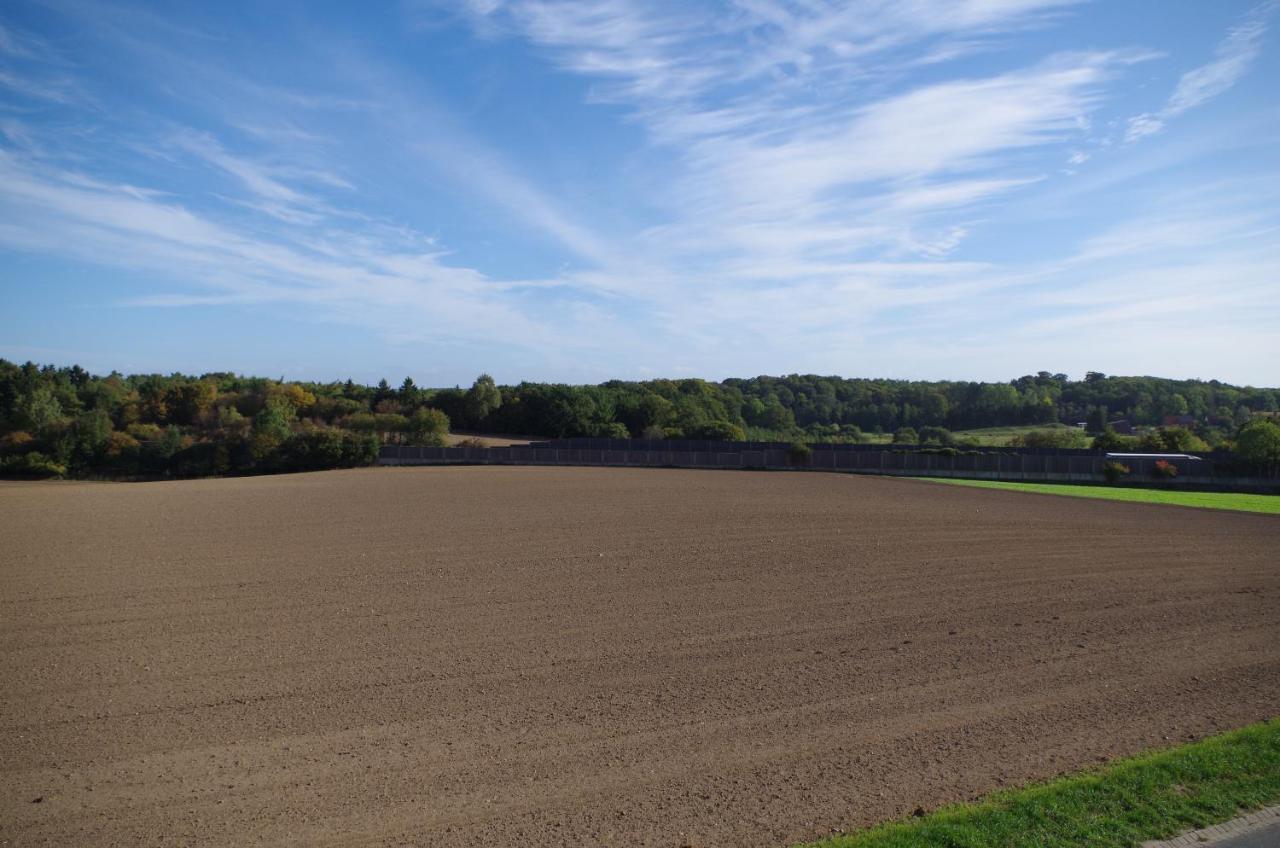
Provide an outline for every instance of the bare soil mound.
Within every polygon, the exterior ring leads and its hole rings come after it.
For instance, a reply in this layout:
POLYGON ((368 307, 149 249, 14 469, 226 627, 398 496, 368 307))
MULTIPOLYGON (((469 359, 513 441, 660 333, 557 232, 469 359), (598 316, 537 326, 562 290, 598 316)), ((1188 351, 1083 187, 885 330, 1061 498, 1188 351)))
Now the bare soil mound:
POLYGON ((550 845, 783 845, 1275 715, 1280 696, 1280 518, 1051 497, 830 474, 486 467, 361 470, 290 476, 136 484, 0 484, 0 840, 11 844, 550 845))

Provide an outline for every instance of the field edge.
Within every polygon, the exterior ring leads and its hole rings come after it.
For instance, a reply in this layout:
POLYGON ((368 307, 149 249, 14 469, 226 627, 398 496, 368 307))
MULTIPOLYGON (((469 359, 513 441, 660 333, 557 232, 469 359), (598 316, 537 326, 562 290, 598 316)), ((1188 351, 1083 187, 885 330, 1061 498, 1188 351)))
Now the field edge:
POLYGON ((799 848, 1011 848, 1028 844, 1101 848, 1132 848, 1143 841, 1170 838, 1188 830, 1207 827, 1280 802, 1280 717, 1194 742, 1126 758, 1103 767, 1016 789, 1000 791, 971 803, 953 805, 906 820, 884 823, 866 830, 793 846, 799 848))
POLYGON ((1035 483, 936 477, 911 477, 914 480, 986 489, 1136 503, 1231 511, 1280 516, 1280 495, 1242 493, 1236 492, 1168 491, 1170 490, 1059 483, 1035 483))

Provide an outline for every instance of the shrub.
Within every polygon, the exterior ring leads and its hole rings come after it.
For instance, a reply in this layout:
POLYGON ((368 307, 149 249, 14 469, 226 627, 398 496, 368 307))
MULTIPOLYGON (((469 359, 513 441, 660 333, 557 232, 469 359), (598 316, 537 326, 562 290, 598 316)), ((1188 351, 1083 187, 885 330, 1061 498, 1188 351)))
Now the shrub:
POLYGON ((346 432, 334 429, 319 429, 308 432, 295 434, 286 440, 262 466, 264 470, 316 470, 328 468, 365 466, 373 464, 377 459, 379 443, 376 436, 346 432))
POLYGON ((178 427, 171 426, 161 431, 158 437, 144 442, 141 447, 141 458, 147 470, 168 472, 170 468, 170 460, 176 453, 184 447, 182 434, 178 427))
POLYGON ((148 423, 136 423, 128 425, 126 433, 141 442, 144 442, 160 438, 164 431, 159 425, 148 423))
POLYGON ((1112 452, 1131 452, 1136 450, 1138 446, 1138 441, 1137 437, 1118 434, 1112 427, 1108 427, 1093 439, 1092 447, 1096 450, 1112 452))
POLYGON ((187 446, 176 452, 168 461, 169 470, 177 476, 187 477, 224 475, 231 470, 230 452, 226 444, 214 442, 199 442, 187 446))
POLYGON ((242 415, 234 405, 218 408, 217 423, 220 428, 243 436, 249 427, 249 419, 242 415))
POLYGON ((274 457, 284 440, 269 433, 254 433, 246 440, 250 456, 249 465, 256 466, 266 469, 273 467, 275 461, 274 457))
POLYGON ((724 441, 744 441, 746 437, 745 431, 738 425, 724 420, 717 420, 689 428, 686 432, 685 438, 724 441))
POLYGON ((1123 477, 1131 472, 1130 468, 1122 463, 1114 461, 1105 462, 1102 468, 1102 472, 1105 480, 1109 483, 1113 483, 1117 482, 1123 477))
POLYGON ((892 440, 894 444, 919 444, 919 438, 915 429, 910 427, 903 427, 895 431, 892 440))
POLYGON ((360 412, 346 417, 337 422, 337 426, 359 432, 373 432, 376 428, 376 420, 373 414, 365 412, 360 412))
POLYGON ((1178 473, 1178 469, 1176 465, 1166 460, 1161 459, 1155 462, 1153 468, 1153 475, 1159 478, 1170 479, 1176 477, 1178 473))
POLYGON ((490 446, 480 438, 470 437, 456 442, 452 447, 473 448, 486 448, 490 446))
POLYGON ((1259 464, 1280 463, 1280 425, 1264 419, 1258 419, 1245 424, 1239 431, 1236 441, 1236 451, 1242 459, 1249 463, 1259 464))
POLYGON ((1035 430, 1012 437, 1008 443, 1012 446, 1019 446, 1031 448, 1084 448, 1090 443, 1084 431, 1071 428, 1035 430))
POLYGON ((48 424, 40 434, 39 444, 41 448, 41 452, 50 459, 53 463, 70 467, 76 447, 76 433, 71 420, 64 418, 48 424))
POLYGON ((809 445, 801 442, 797 442, 790 445, 788 449, 788 458, 791 465, 795 466, 808 465, 811 459, 812 451, 809 445))
POLYGON ((377 414, 373 416, 375 423, 375 429, 380 432, 403 432, 409 429, 409 419, 405 416, 397 414, 377 414))
POLYGON ((293 408, 288 403, 277 400, 269 401, 254 417, 252 424, 252 432, 255 437, 263 441, 281 442, 289 436, 293 417, 293 408))
POLYGON ((37 385, 28 392, 18 397, 14 406, 16 421, 22 429, 40 432, 62 417, 63 409, 52 388, 45 385, 37 385))
POLYGON ((137 452, 140 446, 140 442, 129 434, 113 430, 108 437, 105 452, 107 456, 112 458, 137 452))
POLYGON ((73 434, 78 455, 82 458, 92 458, 105 448, 113 431, 110 417, 104 409, 94 409, 78 417, 73 424, 73 434))
POLYGON ((360 432, 373 433, 404 432, 410 430, 410 419, 402 415, 392 414, 374 414, 361 412, 343 419, 339 423, 340 427, 360 432))
POLYGON ((35 441, 34 437, 29 433, 25 431, 15 431, 0 436, 0 452, 7 453, 13 453, 28 451, 35 441))
POLYGON ((6 457, 0 460, 0 474, 11 476, 44 478, 49 477, 61 477, 66 475, 67 469, 66 465, 58 463, 41 453, 33 451, 23 454, 6 457))
POLYGON ((1160 429, 1144 434, 1139 441, 1140 448, 1145 451, 1156 452, 1179 452, 1202 451, 1208 450, 1208 445, 1201 439, 1188 429, 1183 427, 1170 427, 1160 429))
POLYGON ((920 428, 918 435, 921 444, 935 444, 944 447, 950 447, 955 441, 953 434, 948 430, 942 427, 934 426, 927 426, 920 428))
POLYGON ((437 447, 445 444, 445 436, 448 432, 451 422, 445 413, 437 409, 424 407, 419 409, 408 419, 407 432, 409 444, 437 447))

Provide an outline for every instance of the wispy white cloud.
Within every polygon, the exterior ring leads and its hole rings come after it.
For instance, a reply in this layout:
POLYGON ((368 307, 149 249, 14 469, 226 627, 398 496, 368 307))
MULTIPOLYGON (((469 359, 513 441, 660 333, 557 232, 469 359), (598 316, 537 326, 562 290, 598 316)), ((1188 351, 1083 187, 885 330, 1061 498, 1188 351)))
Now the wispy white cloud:
POLYGON ((469 338, 484 325, 507 332, 535 347, 551 343, 548 330, 525 319, 504 293, 508 288, 471 269, 449 266, 439 252, 424 252, 430 241, 409 235, 394 240, 333 228, 326 230, 327 250, 316 250, 312 228, 283 225, 270 235, 223 224, 167 198, 129 186, 107 184, 73 172, 56 170, 16 155, 0 152, 0 204, 6 223, 0 227, 0 243, 12 248, 53 250, 82 259, 169 276, 179 267, 187 284, 204 289, 153 295, 134 302, 142 304, 173 306, 202 304, 293 303, 321 309, 333 316, 358 316, 407 338, 469 338))
POLYGON ((24 32, 20 32, 0 22, 0 54, 11 58, 47 61, 57 56, 43 40, 24 32))
POLYGON ((287 186, 266 166, 232 154, 208 134, 182 133, 174 139, 173 144, 210 164, 235 177, 254 195, 267 200, 288 205, 313 204, 314 200, 287 186))
POLYGON ((758 280, 760 268, 774 268, 787 286, 814 279, 837 280, 831 269, 870 258, 945 258, 963 243, 968 225, 937 220, 941 212, 956 213, 1042 179, 1040 168, 1008 156, 1075 137, 1116 69, 1143 56, 1135 52, 1062 55, 1021 71, 910 87, 903 82, 926 54, 939 61, 987 48, 1000 35, 1042 23, 1071 4, 1056 2, 854 4, 844 5, 739 2, 726 14, 694 5, 518 0, 471 11, 544 47, 561 68, 592 81, 592 98, 628 106, 655 146, 675 153, 684 169, 652 198, 671 220, 646 232, 626 256, 643 255, 648 273, 639 278, 596 254, 606 267, 582 278, 615 290, 666 297, 692 272, 702 288, 740 289, 743 273, 758 280), (891 82, 904 90, 886 96, 882 89, 891 82))
POLYGON ((410 146, 424 157, 443 164, 450 172, 462 175, 468 189, 480 193, 518 219, 552 237, 579 256, 591 262, 606 262, 615 257, 611 245, 588 226, 578 220, 532 181, 521 175, 506 162, 504 158, 481 143, 467 143, 465 136, 453 136, 437 133, 431 141, 415 143, 410 146))
POLYGON ((75 85, 66 79, 40 79, 13 72, 0 69, 0 85, 23 97, 63 104, 75 102, 79 93, 75 85))
POLYGON ((1183 74, 1163 108, 1156 112, 1140 114, 1129 119, 1124 140, 1131 142, 1161 132, 1168 121, 1224 93, 1237 83, 1249 70, 1261 51, 1269 17, 1276 7, 1276 2, 1267 2, 1253 9, 1244 22, 1230 30, 1216 48, 1214 60, 1183 74))
MULTIPOLYGON (((1199 310, 1209 303, 1248 339, 1278 304, 1264 285, 1278 258, 1255 247, 1273 231, 1277 192, 1254 183, 1224 190, 1217 206, 1164 192, 1148 200, 1153 210, 1097 230, 1125 213, 1095 208, 1067 234, 1020 246, 1019 208, 1040 216, 1070 214, 1123 178, 1132 181, 1164 151, 1110 170, 1093 128, 1117 125, 1106 111, 1132 64, 1155 55, 1144 48, 1038 54, 999 50, 1030 28, 1048 27, 1080 10, 1060 0, 915 0, 849 3, 736 1, 713 5, 632 0, 475 0, 450 9, 474 22, 488 49, 522 38, 520 61, 542 61, 587 92, 553 155, 525 156, 523 136, 502 137, 417 72, 317 26, 306 38, 308 77, 245 71, 217 58, 228 33, 212 27, 193 41, 147 12, 120 26, 72 5, 65 14, 89 16, 93 33, 141 65, 136 78, 168 81, 151 96, 182 108, 120 121, 66 102, 58 125, 42 126, 17 112, 0 126, 0 245, 138 271, 151 292, 128 302, 157 309, 286 304, 298 315, 371 327, 386 339, 515 350, 544 376, 588 375, 580 362, 596 363, 601 377, 689 368, 706 375, 797 370, 988 374, 1027 360, 1018 348, 1062 356, 1053 369, 1089 364, 1091 326, 1162 349, 1159 327, 1200 328, 1197 345, 1213 343, 1199 310), (608 215, 573 181, 578 127, 621 116, 629 147, 615 151, 598 183, 623 188, 608 215), (512 235, 537 243, 542 272, 524 275, 512 235), (1127 324, 1123 298, 1158 305, 1127 324), (1012 250, 989 249, 996 227, 1012 250), (1062 163, 1091 172, 1064 181, 1062 163), (470 216, 466 227, 447 228, 456 211, 470 216)), ((1156 122, 1220 94, 1253 60, 1262 31, 1241 27, 1225 41, 1214 64, 1185 77, 1156 122)))
MULTIPOLYGON (((87 98, 83 88, 68 71, 71 64, 44 40, 24 31, 17 30, 0 22, 0 89, 7 89, 10 96, 38 102, 67 105, 86 102, 87 98)), ((17 102, 0 102, 0 107, 9 110, 19 108, 17 102)))
MULTIPOLYGON (((682 309, 662 312, 665 324, 689 340, 716 338, 714 322, 740 328, 743 358, 763 349, 782 361, 791 347, 817 344, 827 351, 870 351, 859 339, 887 342, 878 316, 895 309, 912 308, 912 325, 950 330, 959 304, 981 303, 988 312, 996 294, 1039 286, 1076 285, 1081 268, 1155 249, 1211 217, 1133 232, 1116 232, 1085 244, 1073 261, 1005 269, 951 260, 976 225, 974 208, 1047 179, 1038 150, 1059 150, 1057 161, 1079 167, 1092 157, 1081 148, 1111 84, 1130 64, 1155 58, 1151 50, 1061 54, 1017 70, 913 85, 913 73, 928 56, 941 63, 990 48, 1006 33, 1041 24, 1067 6, 1053 3, 801 5, 743 2, 714 22, 700 17, 701 7, 666 7, 615 0, 606 3, 518 2, 485 8, 484 13, 547 49, 561 68, 593 81, 592 98, 628 106, 655 146, 675 152, 685 169, 657 199, 672 219, 643 236, 648 274, 607 267, 579 277, 586 283, 679 298, 682 309)), ((1172 102, 1182 111, 1215 92, 1227 74, 1190 76, 1172 102)), ((1195 308, 1181 296, 1166 309, 1190 320, 1195 308)), ((1266 262, 1245 264, 1255 281, 1266 262)), ((1239 33, 1235 47, 1257 36, 1239 33)))
POLYGON ((693 4, 642 4, 621 0, 515 0, 511 2, 472 4, 471 14, 501 21, 549 49, 563 68, 612 82, 596 92, 607 99, 671 102, 705 95, 715 90, 753 80, 818 74, 859 77, 887 75, 892 67, 919 63, 921 51, 870 67, 867 60, 880 59, 895 49, 928 41, 980 50, 981 38, 1041 23, 1054 12, 1074 4, 1075 0, 959 0, 914 0, 897 3, 799 3, 738 0, 728 10, 693 4))

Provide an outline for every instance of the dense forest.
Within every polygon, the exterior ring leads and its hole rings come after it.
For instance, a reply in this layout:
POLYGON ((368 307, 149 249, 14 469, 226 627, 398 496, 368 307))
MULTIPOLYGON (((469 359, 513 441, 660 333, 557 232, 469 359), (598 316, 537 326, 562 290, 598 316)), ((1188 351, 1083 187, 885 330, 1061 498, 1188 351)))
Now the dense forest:
POLYGON ((1055 446, 1195 450, 1238 447, 1264 461, 1280 461, 1280 426, 1272 422, 1280 406, 1280 389, 1240 387, 1212 381, 1110 376, 1091 372, 1079 381, 1045 371, 1004 383, 914 381, 794 375, 709 382, 697 379, 610 382, 593 386, 529 383, 501 387, 484 374, 470 388, 420 388, 408 377, 400 385, 296 382, 218 373, 200 375, 94 375, 77 366, 62 368, 0 361, 0 473, 12 476, 196 476, 368 465, 382 443, 442 445, 450 429, 551 437, 588 436, 836 441, 889 440, 902 444, 965 445, 964 430, 994 427, 1023 427, 1022 444, 1055 446), (1134 436, 1115 431, 1139 428, 1134 436))

